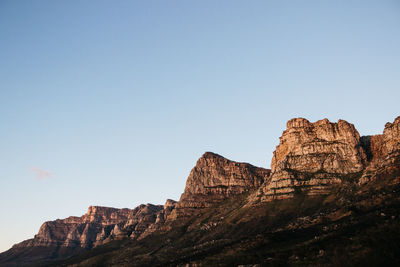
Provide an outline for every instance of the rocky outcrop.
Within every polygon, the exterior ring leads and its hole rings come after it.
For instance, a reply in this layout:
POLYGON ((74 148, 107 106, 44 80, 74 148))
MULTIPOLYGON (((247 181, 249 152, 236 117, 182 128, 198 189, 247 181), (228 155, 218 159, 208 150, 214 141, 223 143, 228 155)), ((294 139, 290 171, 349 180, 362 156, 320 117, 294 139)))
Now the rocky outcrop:
POLYGON ((92 248, 100 239, 100 233, 103 233, 102 240, 108 238, 113 227, 119 223, 125 222, 132 215, 132 210, 128 209, 119 209, 95 206, 90 206, 86 214, 80 217, 69 217, 65 219, 58 219, 54 221, 50 221, 43 223, 38 233, 34 238, 15 245, 17 247, 25 247, 29 246, 38 247, 57 247, 61 246, 66 247, 73 247, 92 248))
POLYGON ((287 122, 287 128, 283 133, 279 144, 275 150, 271 164, 271 169, 274 174, 283 169, 290 169, 305 172, 313 172, 322 171, 330 173, 345 173, 343 174, 358 172, 363 169, 366 158, 365 154, 360 144, 360 136, 353 124, 340 120, 336 123, 332 123, 327 119, 320 120, 312 124, 308 120, 301 118, 293 119, 287 122))
POLYGON ((274 199, 281 199, 293 197, 297 193, 301 192, 310 195, 329 193, 332 185, 339 184, 346 178, 354 178, 362 172, 367 162, 367 158, 365 152, 360 143, 360 136, 354 126, 346 121, 340 120, 336 123, 332 123, 325 119, 312 123, 302 117, 288 121, 287 128, 283 133, 279 144, 275 150, 271 164, 271 180, 264 183, 256 195, 256 199, 260 197, 262 201, 268 201, 274 199))
POLYGON ((41 227, 37 235, 32 239, 27 240, 14 246, 15 248, 32 247, 74 247, 89 248, 106 243, 112 240, 125 238, 129 237, 135 239, 139 237, 151 224, 155 223, 157 219, 160 215, 170 211, 172 207, 168 207, 165 212, 162 205, 143 204, 133 209, 119 209, 106 207, 90 206, 87 213, 80 217, 69 217, 65 219, 45 222, 41 227))
POLYGON ((353 125, 340 119, 337 123, 332 123, 325 119, 312 123, 303 118, 291 119, 287 124, 287 128, 283 133, 279 144, 275 150, 271 164, 271 178, 261 186, 259 190, 251 197, 252 203, 259 201, 269 201, 275 199, 284 199, 292 197, 299 193, 309 195, 329 194, 333 186, 339 185, 345 182, 358 182, 363 184, 380 177, 400 173, 400 116, 392 123, 387 123, 382 135, 366 136, 361 137, 353 125))
POLYGON ((170 226, 165 224, 168 218, 174 210, 177 202, 173 200, 169 199, 167 199, 161 211, 157 213, 156 220, 152 223, 146 227, 145 231, 139 236, 138 235, 138 239, 142 239, 150 235, 156 231, 160 230, 164 231, 168 231, 171 227, 170 226))
POLYGON ((369 136, 365 136, 361 138, 361 142, 367 154, 369 163, 360 180, 360 185, 377 179, 381 176, 388 176, 399 172, 400 166, 400 116, 395 119, 393 123, 386 123, 383 133, 379 135, 369 136))
POLYGON ((243 193, 258 187, 269 178, 270 170, 256 167, 247 163, 234 162, 214 153, 206 152, 197 162, 195 166, 191 171, 186 183, 185 190, 176 206, 171 218, 173 219, 181 215, 189 215, 199 209, 209 207, 231 196, 243 193))
POLYGON ((126 235, 125 236, 129 235, 131 238, 135 239, 139 238, 142 233, 145 232, 148 227, 155 223, 160 214, 164 214, 162 205, 156 205, 148 204, 146 205, 141 205, 134 209, 132 215, 129 220, 125 223, 124 227, 126 235))

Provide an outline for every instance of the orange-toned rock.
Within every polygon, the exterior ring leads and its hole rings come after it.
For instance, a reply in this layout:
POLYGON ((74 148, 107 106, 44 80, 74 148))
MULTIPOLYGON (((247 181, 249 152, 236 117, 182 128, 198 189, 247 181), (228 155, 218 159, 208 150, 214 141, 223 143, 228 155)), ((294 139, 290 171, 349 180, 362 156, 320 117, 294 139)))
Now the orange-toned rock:
POLYGON ((280 142, 275 151, 271 164, 271 169, 272 173, 285 169, 288 169, 305 172, 313 172, 322 171, 330 173, 351 173, 358 172, 362 170, 366 161, 366 156, 360 144, 360 137, 354 125, 340 119, 337 123, 332 123, 325 119, 312 123, 307 120, 302 118, 288 120, 287 128, 283 133, 280 142))
MULTIPOLYGON (((129 238, 127 237, 135 238, 139 237, 148 227, 156 221, 158 214, 164 210, 163 205, 157 205, 147 204, 145 205, 140 205, 134 209, 120 209, 96 206, 90 206, 87 213, 80 217, 69 217, 65 219, 45 222, 41 227, 37 235, 32 239, 27 240, 14 246, 16 247, 73 247, 90 248, 110 241, 116 239, 129 238)), ((171 209, 170 205, 167 209, 170 214, 171 209)), ((172 200, 168 203, 171 205, 172 200)))
POLYGON ((377 179, 381 176, 386 176, 400 171, 400 116, 395 119, 393 123, 386 123, 383 133, 379 135, 361 137, 362 144, 366 151, 370 163, 364 171, 359 183, 363 184, 377 179))
POLYGON ((269 178, 270 170, 256 167, 247 163, 241 163, 229 160, 215 153, 207 152, 197 161, 195 166, 191 171, 186 183, 185 190, 176 206, 171 218, 181 215, 189 215, 196 210, 213 205, 231 196, 243 193, 258 187, 269 178))
POLYGON ((275 150, 271 164, 271 179, 266 182, 258 191, 253 200, 260 199, 264 201, 275 199, 281 199, 293 197, 297 193, 302 192, 309 195, 322 194, 329 193, 332 185, 341 183, 341 177, 354 175, 359 173, 363 170, 367 160, 366 154, 360 144, 360 138, 359 134, 353 125, 341 119, 336 123, 332 123, 325 119, 312 123, 303 118, 288 120, 287 128, 283 133, 280 139, 280 143, 275 150))

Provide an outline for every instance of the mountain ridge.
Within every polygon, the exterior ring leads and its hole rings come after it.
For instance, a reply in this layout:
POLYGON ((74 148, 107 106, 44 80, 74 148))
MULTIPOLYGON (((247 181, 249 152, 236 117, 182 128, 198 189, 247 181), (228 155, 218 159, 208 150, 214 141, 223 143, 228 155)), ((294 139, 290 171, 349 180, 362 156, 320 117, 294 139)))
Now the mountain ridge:
MULTIPOLYGON (((199 159, 191 171, 187 180, 185 189, 179 201, 169 200, 163 205, 143 204, 133 209, 119 209, 95 206, 90 206, 87 213, 80 217, 70 217, 44 223, 35 237, 15 245, 9 250, 0 254, 0 263, 6 266, 34 264, 68 258, 86 251, 118 242, 132 242, 135 246, 160 234, 177 231, 177 225, 187 223, 186 229, 199 230, 209 232, 227 225, 226 218, 236 218, 238 224, 246 225, 253 220, 265 220, 262 216, 256 217, 247 211, 256 210, 260 207, 270 207, 280 201, 291 203, 291 199, 299 199, 306 202, 315 199, 325 199, 323 203, 331 206, 329 197, 336 198, 351 206, 352 199, 363 196, 363 187, 368 188, 384 181, 389 185, 395 186, 400 183, 400 115, 391 123, 386 123, 382 134, 370 136, 360 136, 354 125, 342 120, 334 122, 324 119, 312 123, 302 117, 289 120, 273 155, 270 169, 265 169, 246 163, 232 161, 212 152, 205 152, 199 159), (213 218, 205 223, 198 223, 196 219, 203 216, 212 210, 217 214, 225 214, 218 219, 213 218), (231 205, 237 207, 226 214, 219 208, 234 199, 231 205), (238 218, 238 213, 243 213, 244 218, 238 218), (341 200, 341 194, 345 195, 345 200, 341 200)), ((354 215, 354 211, 339 212, 340 210, 328 215, 342 219, 354 215)), ((227 246, 225 239, 219 239, 222 247, 227 246)), ((280 219, 268 222, 274 226, 280 219)), ((213 236, 225 236, 226 233, 217 233, 213 236)), ((179 237, 183 238, 191 233, 186 232, 179 237)), ((263 228, 256 224, 254 229, 263 228)), ((300 224, 292 221, 293 225, 300 224)), ((319 208, 310 204, 315 209, 319 208)))

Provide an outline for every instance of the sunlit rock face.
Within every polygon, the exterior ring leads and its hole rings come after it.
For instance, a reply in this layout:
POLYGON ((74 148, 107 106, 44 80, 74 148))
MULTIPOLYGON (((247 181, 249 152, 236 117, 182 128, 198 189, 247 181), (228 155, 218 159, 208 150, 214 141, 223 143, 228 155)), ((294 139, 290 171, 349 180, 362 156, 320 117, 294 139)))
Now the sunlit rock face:
POLYGON ((215 153, 207 152, 197 161, 187 180, 185 190, 179 201, 167 200, 165 205, 142 204, 134 209, 122 209, 94 206, 89 207, 87 213, 80 217, 71 216, 65 219, 45 222, 35 237, 15 245, 14 248, 29 247, 52 247, 89 248, 104 244, 113 240, 126 238, 141 239, 158 230, 168 230, 166 222, 171 222, 181 216, 190 216, 203 209, 217 204, 227 198, 247 192, 254 191, 249 197, 249 206, 256 202, 290 198, 299 193, 306 195, 329 194, 334 186, 339 186, 344 182, 357 182, 361 185, 385 177, 400 177, 400 116, 391 123, 387 123, 382 134, 378 135, 361 137, 353 125, 343 120, 333 123, 325 119, 312 123, 303 118, 290 119, 287 123, 287 128, 283 133, 273 155, 270 170, 256 167, 246 163, 241 163, 229 160, 215 153))
POLYGON ((336 123, 332 123, 325 119, 312 123, 303 118, 290 119, 287 123, 287 128, 280 138, 280 142, 275 151, 273 157, 271 164, 271 179, 266 182, 258 191, 255 198, 264 201, 289 198, 300 192, 308 195, 312 195, 329 193, 332 185, 340 184, 343 178, 348 178, 355 177, 362 172, 367 162, 366 154, 360 142, 360 136, 353 125, 341 119, 336 123))
MULTIPOLYGON (((312 123, 305 119, 301 118, 289 120, 273 155, 270 170, 256 167, 246 163, 241 163, 229 160, 215 153, 207 152, 197 161, 187 180, 185 190, 178 202, 169 199, 162 205, 142 204, 133 209, 121 209, 93 206, 89 207, 87 213, 80 217, 71 216, 65 219, 45 222, 35 237, 18 244, 0 256, 0 261, 6 262, 18 260, 23 263, 44 260, 65 258, 114 240, 133 239, 139 244, 146 241, 154 232, 167 233, 181 222, 189 221, 205 212, 218 210, 220 206, 225 207, 240 203, 235 209, 254 207, 261 202, 292 198, 296 196, 306 196, 335 194, 337 189, 345 191, 350 188, 350 195, 356 192, 367 191, 378 184, 391 185, 400 184, 400 116, 391 123, 387 123, 382 134, 378 135, 361 137, 352 124, 342 120, 332 123, 325 119, 312 123), (232 198, 227 202, 223 201, 232 198)), ((201 226, 204 230, 223 222, 222 216, 219 220, 201 226)), ((201 227, 196 223, 193 229, 201 227)))
POLYGON ((287 128, 283 133, 279 144, 275 150, 271 164, 271 169, 274 174, 280 170, 289 169, 304 172, 313 172, 322 171, 330 173, 342 173, 344 174, 358 172, 363 169, 366 158, 365 154, 360 144, 360 135, 353 125, 341 119, 336 123, 332 123, 325 119, 312 123, 305 119, 301 118, 297 118, 287 122, 287 128))
POLYGON ((43 223, 37 235, 32 239, 28 240, 16 245, 17 246, 40 246, 49 247, 53 246, 74 247, 78 247, 89 248, 93 246, 99 238, 102 232, 104 239, 108 237, 114 225, 126 221, 131 214, 132 210, 128 209, 119 209, 95 206, 89 206, 87 213, 80 217, 71 216, 65 219, 58 219, 54 221, 50 221, 43 223))
POLYGON ((65 219, 45 222, 41 227, 37 235, 32 239, 19 243, 14 247, 76 247, 89 248, 106 243, 113 240, 127 238, 137 239, 151 225, 156 222, 157 218, 167 213, 169 214, 173 208, 172 200, 171 199, 165 212, 162 205, 143 204, 133 209, 122 209, 94 206, 90 206, 87 213, 80 217, 69 217, 65 219))
POLYGON ((197 161, 195 166, 191 171, 186 183, 185 190, 176 206, 171 218, 182 215, 189 215, 199 209, 209 207, 231 196, 243 193, 256 188, 260 186, 264 181, 269 179, 270 170, 256 167, 247 163, 241 163, 229 160, 215 153, 207 152, 197 161))
POLYGON ((399 172, 400 166, 400 116, 395 119, 393 123, 386 123, 383 133, 379 135, 367 136, 361 137, 362 144, 366 151, 368 159, 370 163, 365 170, 360 180, 360 184, 363 184, 373 180, 379 179, 379 177, 391 175, 399 172))
POLYGON ((270 171, 262 168, 258 168, 246 163, 240 163, 228 160, 214 153, 207 152, 200 158, 188 177, 185 191, 178 203, 172 200, 167 200, 165 205, 154 205, 150 204, 140 205, 134 209, 121 209, 93 206, 89 207, 88 212, 80 217, 70 217, 65 219, 45 222, 38 233, 34 238, 15 245, 21 247, 37 246, 48 247, 76 247, 89 248, 104 244, 110 241, 124 238, 139 239, 148 235, 157 230, 161 229, 168 219, 173 220, 179 215, 189 215, 197 209, 208 207, 231 196, 243 193, 258 187, 269 177, 270 171))

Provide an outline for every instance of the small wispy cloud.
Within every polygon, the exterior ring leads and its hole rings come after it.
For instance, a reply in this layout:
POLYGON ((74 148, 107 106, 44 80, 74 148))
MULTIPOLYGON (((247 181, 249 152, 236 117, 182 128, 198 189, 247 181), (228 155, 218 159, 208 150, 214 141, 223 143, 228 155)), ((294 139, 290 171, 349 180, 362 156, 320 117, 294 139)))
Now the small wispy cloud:
POLYGON ((35 173, 36 177, 37 180, 41 180, 49 178, 50 178, 54 175, 49 171, 45 170, 35 167, 31 167, 31 169, 30 170, 35 173))

